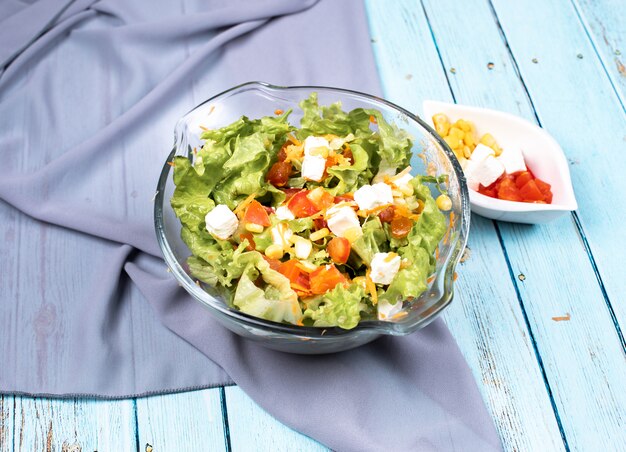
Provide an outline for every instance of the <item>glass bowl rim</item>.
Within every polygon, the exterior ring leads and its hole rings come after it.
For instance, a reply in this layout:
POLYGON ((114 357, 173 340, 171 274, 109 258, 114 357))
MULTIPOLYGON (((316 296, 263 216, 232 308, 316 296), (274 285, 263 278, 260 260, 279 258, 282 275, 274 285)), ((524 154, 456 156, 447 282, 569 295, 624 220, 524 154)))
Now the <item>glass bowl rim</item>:
POLYGON ((251 81, 234 86, 221 92, 196 105, 181 117, 177 123, 175 129, 188 115, 207 103, 212 102, 228 94, 246 87, 278 91, 303 90, 317 91, 322 90, 346 94, 364 98, 381 104, 404 115, 418 124, 437 142, 449 160, 459 181, 461 210, 460 227, 457 242, 443 268, 444 290, 439 303, 428 316, 411 322, 371 320, 361 321, 355 328, 347 330, 337 327, 300 326, 280 323, 256 317, 231 308, 223 303, 215 303, 212 296, 195 283, 179 264, 168 242, 165 232, 163 219, 164 189, 172 168, 170 164, 177 151, 176 133, 173 148, 164 163, 158 180, 154 203, 154 225, 158 243, 167 265, 181 286, 194 298, 205 306, 246 325, 287 334, 294 337, 313 338, 321 340, 353 335, 361 331, 368 331, 380 334, 395 335, 406 335, 428 324, 438 317, 451 302, 453 298, 454 271, 467 242, 471 217, 470 210, 469 193, 464 174, 456 156, 445 141, 438 135, 432 127, 418 116, 399 106, 380 97, 350 89, 317 85, 279 86, 259 81, 251 81))

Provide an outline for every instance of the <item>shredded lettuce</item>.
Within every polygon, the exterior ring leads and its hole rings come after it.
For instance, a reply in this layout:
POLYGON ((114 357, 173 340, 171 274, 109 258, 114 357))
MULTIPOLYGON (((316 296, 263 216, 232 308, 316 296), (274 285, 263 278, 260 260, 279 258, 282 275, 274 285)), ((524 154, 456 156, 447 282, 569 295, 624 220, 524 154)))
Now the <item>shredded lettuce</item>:
POLYGON ((310 303, 304 314, 304 318, 309 318, 313 320, 313 326, 325 327, 334 326, 338 326, 345 329, 350 329, 356 327, 361 318, 360 312, 365 308, 362 302, 365 296, 365 292, 361 285, 355 284, 345 287, 339 284, 332 290, 321 296, 314 302, 310 303))

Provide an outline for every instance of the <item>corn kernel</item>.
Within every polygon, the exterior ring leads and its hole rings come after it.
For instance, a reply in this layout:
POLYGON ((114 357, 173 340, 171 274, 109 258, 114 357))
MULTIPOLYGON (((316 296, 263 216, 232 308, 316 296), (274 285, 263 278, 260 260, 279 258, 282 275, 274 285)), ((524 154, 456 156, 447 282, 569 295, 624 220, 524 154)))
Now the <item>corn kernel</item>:
POLYGON ((463 146, 463 157, 466 157, 464 158, 469 159, 471 156, 472 151, 471 150, 468 146, 463 146))
POLYGON ((438 208, 443 211, 447 211, 451 209, 452 207, 452 202, 448 195, 442 194, 441 195, 437 197, 436 202, 438 208))
POLYGON ((263 226, 255 223, 246 223, 245 225, 245 229, 250 232, 256 233, 260 233, 263 232, 264 228, 263 226))
POLYGON ((472 150, 475 148, 476 144, 475 135, 471 132, 467 132, 464 137, 463 140, 464 144, 470 148, 472 150))
POLYGON ((442 137, 447 135, 450 128, 450 124, 448 119, 446 115, 440 113, 432 116, 433 123, 435 127, 436 132, 442 137))
POLYGON ((330 233, 329 229, 327 228, 323 228, 310 234, 309 239, 312 241, 316 241, 325 237, 329 235, 330 233))
POLYGON ((450 129, 448 136, 452 136, 462 140, 465 134, 464 131, 459 128, 453 126, 450 129))
POLYGON ((469 132, 471 129, 470 125, 467 120, 461 119, 460 119, 453 125, 458 128, 465 132, 469 132))
POLYGON ((265 255, 269 258, 275 259, 279 259, 283 257, 284 253, 283 249, 281 246, 274 244, 270 244, 265 250, 265 255))
POLYGON ((489 147, 491 147, 496 144, 495 138, 489 133, 485 133, 482 137, 481 136, 480 143, 485 145, 489 147))
POLYGON ((363 276, 359 276, 352 279, 352 282, 360 286, 364 289, 368 289, 367 288, 366 278, 363 276))
POLYGON ((449 135, 444 137, 444 140, 453 150, 458 148, 460 145, 461 141, 459 138, 449 135))

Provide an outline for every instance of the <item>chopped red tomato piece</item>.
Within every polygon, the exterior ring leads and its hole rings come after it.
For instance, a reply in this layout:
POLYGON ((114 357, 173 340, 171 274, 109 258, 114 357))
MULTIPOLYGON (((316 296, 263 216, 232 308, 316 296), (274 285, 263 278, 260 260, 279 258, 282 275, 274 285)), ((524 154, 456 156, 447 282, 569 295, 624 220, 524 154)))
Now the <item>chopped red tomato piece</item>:
POLYGON ((327 244, 327 251, 331 258, 335 263, 341 264, 345 264, 349 257, 351 248, 350 243, 346 238, 340 237, 335 237, 327 244))
POLYGON ((277 271, 279 271, 281 264, 282 264, 280 260, 267 257, 265 254, 262 254, 262 256, 269 264, 271 269, 277 271))
POLYGON ((246 223, 252 223, 260 225, 266 227, 271 225, 271 223, 268 214, 262 205, 258 201, 254 200, 246 207, 246 209, 243 220, 246 223))
POLYGON ((353 194, 351 193, 346 193, 344 194, 335 196, 334 198, 334 202, 336 203, 345 202, 349 202, 354 200, 353 194))
POLYGON ((330 290, 334 289, 337 284, 346 283, 348 279, 332 264, 322 266, 315 270, 310 275, 310 289, 313 294, 323 294, 330 290))
POLYGON ((513 201, 521 201, 523 200, 515 183, 511 176, 504 176, 497 184, 496 182, 497 195, 499 199, 513 201))
POLYGON ((334 196, 321 187, 318 187, 308 192, 307 197, 315 206, 319 210, 327 208, 334 204, 334 196))
POLYGON ((544 201, 545 197, 544 196, 536 184, 535 180, 529 180, 519 191, 521 197, 526 201, 544 201))
POLYGON ((490 197, 497 198, 497 191, 495 187, 495 184, 490 185, 489 187, 485 187, 481 184, 479 187, 478 192, 482 194, 490 197))
POLYGON ((515 181, 517 188, 520 189, 529 181, 533 179, 533 178, 532 174, 528 171, 522 171, 516 176, 515 181))
POLYGON ((304 189, 298 188, 282 188, 281 190, 285 193, 286 197, 286 198, 285 202, 289 202, 290 199, 298 193, 304 189))
POLYGON ((320 211, 307 196, 308 192, 307 190, 303 190, 294 195, 288 202, 287 206, 296 218, 301 218, 308 217, 320 211))
POLYGON ((255 250, 256 246, 254 239, 253 234, 249 232, 244 232, 246 233, 242 233, 238 236, 240 237, 240 242, 243 242, 244 239, 247 239, 249 244, 246 248, 246 250, 251 251, 255 250))
POLYGON ((329 227, 328 226, 326 220, 323 218, 315 218, 313 221, 315 230, 318 230, 329 227))
POLYGON ((300 292, 309 291, 310 287, 309 274, 305 272, 301 269, 299 265, 299 261, 295 259, 292 259, 288 261, 280 264, 278 271, 286 277, 288 278, 292 287, 300 292))

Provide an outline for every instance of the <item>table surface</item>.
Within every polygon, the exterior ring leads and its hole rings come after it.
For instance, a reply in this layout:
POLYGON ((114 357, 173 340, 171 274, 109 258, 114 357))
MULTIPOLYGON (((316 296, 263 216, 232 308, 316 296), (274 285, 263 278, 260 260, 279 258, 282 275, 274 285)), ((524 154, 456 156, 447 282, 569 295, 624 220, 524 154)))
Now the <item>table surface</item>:
MULTIPOLYGON (((506 450, 626 450, 626 345, 623 333, 626 323, 626 280, 621 266, 626 245, 626 179, 619 176, 626 171, 626 66, 626 10, 622 0, 527 0, 512 2, 504 0, 422 0, 366 0, 372 43, 387 99, 419 114, 423 99, 452 101, 510 112, 541 125, 560 142, 568 158, 580 210, 544 226, 531 226, 494 222, 473 215, 469 244, 470 258, 460 265, 456 300, 443 316, 471 367, 506 450)), ((0 450, 143 450, 230 450, 315 451, 327 448, 275 421, 235 386, 177 394, 115 401, 69 400, 0 396, 0 450)))

